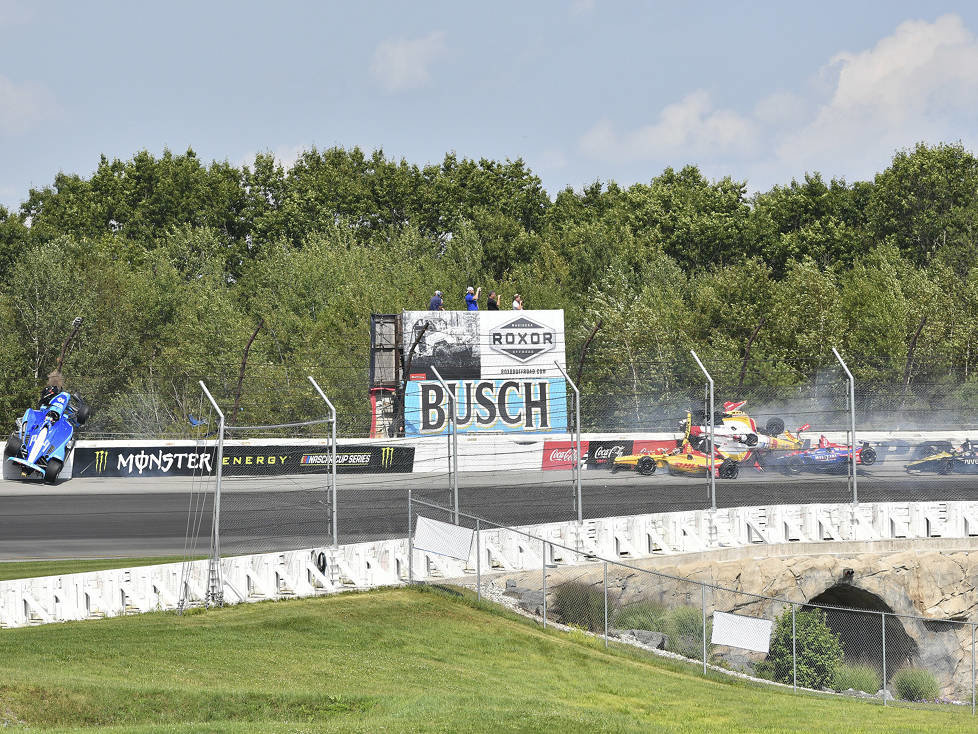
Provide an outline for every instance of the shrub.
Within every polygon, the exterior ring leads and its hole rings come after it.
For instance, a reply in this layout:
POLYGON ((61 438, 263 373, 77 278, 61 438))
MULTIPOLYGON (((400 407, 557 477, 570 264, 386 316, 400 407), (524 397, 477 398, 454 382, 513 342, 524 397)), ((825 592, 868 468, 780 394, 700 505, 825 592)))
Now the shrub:
POLYGON ((939 697, 939 686, 935 677, 926 670, 914 668, 903 668, 896 673, 892 679, 893 686, 899 698, 910 701, 933 701, 939 697))
MULTIPOLYGON (((667 610, 663 616, 661 630, 667 637, 666 649, 689 658, 701 660, 703 649, 703 628, 702 609, 691 606, 681 606, 667 610)), ((707 632, 709 638, 711 627, 708 622, 707 632)))
POLYGON ((552 611, 565 624, 577 626, 590 631, 604 631, 604 590, 582 582, 572 581, 560 584, 553 592, 552 611))
POLYGON ((882 686, 880 674, 873 666, 860 664, 854 665, 843 664, 838 667, 835 674, 832 686, 836 691, 855 690, 875 694, 882 686))
MULTIPOLYGON (((797 683, 801 686, 817 689, 833 686, 835 675, 843 660, 843 654, 838 636, 832 632, 827 623, 824 611, 819 609, 798 612, 795 617, 797 664, 797 683)), ((792 617, 790 606, 777 618, 769 654, 773 669, 774 680, 785 683, 793 683, 792 617)))
POLYGON ((666 612, 665 607, 653 602, 642 601, 629 604, 615 610, 611 616, 611 625, 617 629, 636 629, 662 632, 663 618, 666 612))

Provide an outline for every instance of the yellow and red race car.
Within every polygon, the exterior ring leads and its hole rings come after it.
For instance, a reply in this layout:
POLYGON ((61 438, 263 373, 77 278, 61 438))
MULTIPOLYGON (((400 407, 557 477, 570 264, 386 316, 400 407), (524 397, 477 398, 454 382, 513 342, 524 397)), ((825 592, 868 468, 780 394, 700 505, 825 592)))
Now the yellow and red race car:
MULTIPOLYGON (((784 421, 779 418, 771 418, 763 429, 759 429, 754 419, 741 409, 747 401, 726 402, 714 421, 714 435, 715 447, 721 456, 742 463, 752 462, 758 455, 778 451, 795 451, 808 447, 799 434, 809 428, 808 424, 801 426, 795 434, 786 431, 784 421)), ((689 442, 697 449, 708 450, 709 426, 700 424, 693 418, 705 420, 705 416, 689 412, 681 427, 689 442)))
MULTIPOLYGON (((630 469, 644 475, 654 474, 658 470, 666 470, 669 474, 696 477, 708 476, 710 468, 710 458, 708 454, 698 450, 687 440, 683 440, 680 446, 672 451, 662 450, 648 454, 638 454, 616 457, 611 466, 612 473, 624 469, 630 469)), ((736 460, 722 456, 716 451, 713 460, 715 476, 722 479, 735 479, 739 473, 739 464, 736 460)))

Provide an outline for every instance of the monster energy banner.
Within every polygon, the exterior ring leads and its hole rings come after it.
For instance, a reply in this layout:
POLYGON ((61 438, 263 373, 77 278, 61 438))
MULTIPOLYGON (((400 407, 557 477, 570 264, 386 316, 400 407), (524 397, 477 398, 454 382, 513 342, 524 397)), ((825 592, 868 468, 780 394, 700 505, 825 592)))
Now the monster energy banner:
MULTIPOLYGON (((75 448, 72 477, 123 477, 130 478, 213 475, 216 467, 214 447, 180 446, 114 446, 103 448, 75 448)), ((325 473, 331 469, 329 446, 242 446, 224 445, 223 476, 274 476, 325 473)), ((410 473, 413 469, 415 447, 366 445, 339 445, 336 454, 337 473, 410 473)))

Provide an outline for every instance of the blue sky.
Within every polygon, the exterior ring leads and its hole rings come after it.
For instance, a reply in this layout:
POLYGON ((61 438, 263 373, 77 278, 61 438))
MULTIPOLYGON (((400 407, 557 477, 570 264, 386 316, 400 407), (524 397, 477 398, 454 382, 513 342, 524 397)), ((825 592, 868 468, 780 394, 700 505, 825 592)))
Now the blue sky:
POLYGON ((455 2, 271 3, 244 2, 92 3, 0 0, 0 204, 16 207, 32 188, 50 184, 57 170, 90 175, 101 154, 127 159, 139 150, 196 150, 200 158, 242 163, 267 150, 289 163, 305 147, 357 146, 421 164, 440 161, 448 150, 467 157, 523 158, 551 191, 609 178, 624 184, 649 180, 667 167, 695 163, 711 178, 729 174, 759 191, 815 170, 856 181, 885 168, 894 151, 918 142, 960 141, 975 151, 978 130, 978 4, 961 2, 703 2, 698 4, 580 0, 472 4, 455 2))

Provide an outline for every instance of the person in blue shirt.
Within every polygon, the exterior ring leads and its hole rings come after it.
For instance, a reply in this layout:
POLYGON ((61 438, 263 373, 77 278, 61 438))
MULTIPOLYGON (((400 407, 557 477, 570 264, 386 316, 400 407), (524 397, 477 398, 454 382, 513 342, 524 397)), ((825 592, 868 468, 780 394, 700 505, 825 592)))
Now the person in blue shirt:
POLYGON ((481 294, 481 287, 476 289, 469 285, 465 296, 466 308, 470 311, 479 311, 478 299, 481 294))
POLYGON ((436 290, 434 296, 430 299, 429 304, 428 310, 444 311, 442 293, 440 290, 436 290))

